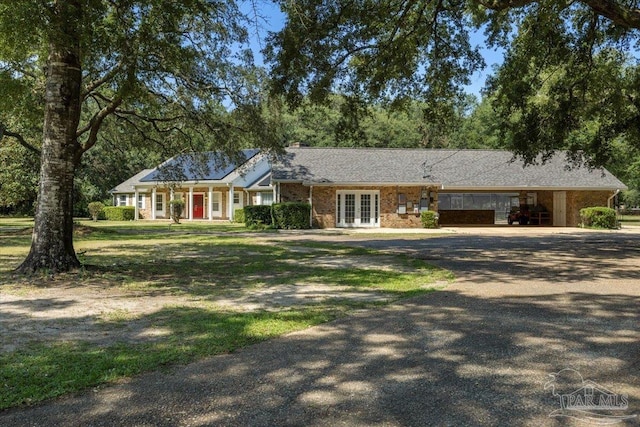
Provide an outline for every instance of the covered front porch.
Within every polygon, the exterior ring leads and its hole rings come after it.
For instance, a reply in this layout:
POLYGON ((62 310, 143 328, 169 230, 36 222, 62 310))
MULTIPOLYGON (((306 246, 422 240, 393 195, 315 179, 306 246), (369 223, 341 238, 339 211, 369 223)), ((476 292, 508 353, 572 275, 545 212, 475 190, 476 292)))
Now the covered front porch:
POLYGON ((236 209, 242 209, 245 205, 249 198, 245 193, 244 189, 232 186, 186 186, 186 188, 170 189, 155 187, 148 189, 135 188, 134 200, 139 201, 135 205, 135 218, 151 219, 151 220, 171 218, 171 200, 184 200, 184 208, 182 216, 186 220, 229 220, 233 218, 236 209))

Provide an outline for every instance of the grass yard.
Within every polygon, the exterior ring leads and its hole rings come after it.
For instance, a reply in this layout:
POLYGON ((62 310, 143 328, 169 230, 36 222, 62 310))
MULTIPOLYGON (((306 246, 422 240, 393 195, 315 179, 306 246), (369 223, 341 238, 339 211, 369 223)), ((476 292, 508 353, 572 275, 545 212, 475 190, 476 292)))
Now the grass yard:
POLYGON ((23 405, 101 385, 150 370, 165 369, 212 355, 229 352, 244 346, 334 319, 356 309, 376 307, 407 297, 432 291, 452 280, 452 274, 415 259, 324 242, 294 241, 275 233, 248 232, 244 227, 232 224, 186 223, 171 226, 167 223, 148 223, 82 222, 76 233, 75 246, 84 267, 78 271, 52 277, 45 274, 27 278, 12 273, 29 250, 31 220, 0 218, 0 324, 2 331, 0 346, 0 409, 23 405))
POLYGON ((622 215, 620 218, 620 222, 623 228, 625 225, 640 226, 640 216, 638 215, 622 215))

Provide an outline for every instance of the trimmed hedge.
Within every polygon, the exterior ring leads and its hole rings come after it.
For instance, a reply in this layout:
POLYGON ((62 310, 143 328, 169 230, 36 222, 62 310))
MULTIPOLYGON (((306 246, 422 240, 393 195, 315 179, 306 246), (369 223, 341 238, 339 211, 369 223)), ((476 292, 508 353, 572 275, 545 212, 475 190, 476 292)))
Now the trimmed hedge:
POLYGON ((423 228, 434 229, 439 227, 438 221, 439 217, 437 213, 433 211, 425 211, 421 212, 421 221, 423 228))
POLYGON ((243 209, 244 213, 244 222, 246 227, 263 226, 270 226, 272 223, 272 215, 271 206, 265 205, 253 205, 249 206, 245 206, 243 209))
POLYGON ((580 210, 580 218, 583 227, 590 228, 613 229, 617 229, 617 221, 615 209, 604 207, 588 207, 580 210))
POLYGON ((234 215, 233 219, 235 223, 245 223, 245 214, 244 209, 237 209, 234 211, 234 215))
POLYGON ((287 203, 280 203, 272 205, 272 208, 274 223, 277 228, 286 229, 310 229, 310 222, 311 206, 306 203, 289 202, 287 203))
POLYGON ((105 220, 116 221, 127 221, 135 219, 135 207, 131 206, 107 206, 103 209, 105 220))

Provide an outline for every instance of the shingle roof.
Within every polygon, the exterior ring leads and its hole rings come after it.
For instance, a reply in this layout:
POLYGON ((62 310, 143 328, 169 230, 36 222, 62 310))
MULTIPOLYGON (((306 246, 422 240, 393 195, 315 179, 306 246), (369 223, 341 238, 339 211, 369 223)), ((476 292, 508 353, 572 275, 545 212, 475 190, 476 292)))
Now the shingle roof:
POLYGON ((350 148, 290 148, 273 164, 273 180, 316 183, 355 184, 440 184, 445 188, 567 188, 626 189, 625 185, 606 170, 590 170, 585 167, 567 168, 564 153, 559 153, 545 163, 523 167, 522 160, 514 160, 511 152, 499 150, 402 149, 350 148))
POLYGON ((271 183, 271 170, 268 170, 270 171, 265 174, 264 174, 251 183, 247 184, 246 189, 250 190, 263 189, 270 187, 271 183))
POLYGON ((141 179, 140 182, 146 183, 170 180, 191 181, 211 181, 222 180, 228 175, 234 171, 241 165, 259 153, 259 149, 246 149, 241 151, 241 156, 237 159, 230 159, 219 153, 215 152, 211 152, 179 155, 170 159, 141 179))
POLYGON ((145 169, 123 182, 118 185, 109 192, 114 193, 134 193, 134 186, 140 184, 140 179, 144 177, 155 169, 145 169))

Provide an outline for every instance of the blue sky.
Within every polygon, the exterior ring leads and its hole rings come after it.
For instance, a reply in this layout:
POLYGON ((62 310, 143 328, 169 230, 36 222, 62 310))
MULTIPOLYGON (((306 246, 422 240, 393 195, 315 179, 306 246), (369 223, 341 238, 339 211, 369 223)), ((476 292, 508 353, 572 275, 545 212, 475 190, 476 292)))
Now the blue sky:
MULTIPOLYGON (((250 1, 243 2, 243 10, 253 18, 254 13, 252 7, 253 4, 258 4, 260 17, 258 18, 259 27, 251 29, 251 45, 256 55, 256 59, 260 64, 262 59, 258 52, 262 49, 261 42, 269 31, 277 31, 283 27, 285 19, 277 4, 268 0, 254 0, 254 2, 250 1)), ((484 35, 482 31, 477 31, 472 36, 472 44, 480 46, 482 54, 485 60, 486 66, 484 70, 475 73, 470 77, 471 83, 466 89, 468 93, 477 95, 480 100, 480 91, 484 87, 486 79, 492 71, 494 65, 502 63, 502 52, 492 49, 484 48, 484 35)))

